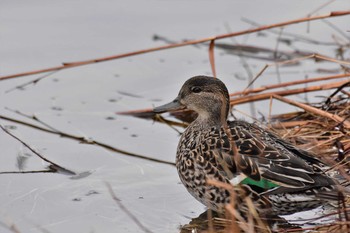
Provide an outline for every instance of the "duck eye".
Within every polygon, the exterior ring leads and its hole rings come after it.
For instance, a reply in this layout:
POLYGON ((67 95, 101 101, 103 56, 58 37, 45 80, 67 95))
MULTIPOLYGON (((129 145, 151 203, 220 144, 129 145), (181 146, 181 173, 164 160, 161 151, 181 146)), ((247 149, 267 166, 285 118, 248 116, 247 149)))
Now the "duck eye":
POLYGON ((195 87, 197 86, 193 87, 192 86, 191 91, 194 93, 198 93, 202 91, 203 90, 199 87, 195 87))

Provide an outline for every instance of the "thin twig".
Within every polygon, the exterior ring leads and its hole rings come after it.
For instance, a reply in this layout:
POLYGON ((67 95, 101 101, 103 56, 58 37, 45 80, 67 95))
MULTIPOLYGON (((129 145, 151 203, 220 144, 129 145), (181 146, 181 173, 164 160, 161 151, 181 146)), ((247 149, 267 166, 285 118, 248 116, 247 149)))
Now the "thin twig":
MULTIPOLYGON (((276 41, 275 52, 274 51, 275 60, 278 60, 276 59, 279 47, 279 43, 281 40, 282 33, 283 31, 283 26, 280 30, 280 34, 279 32, 278 37, 276 41)), ((281 77, 279 69, 280 66, 277 63, 275 67, 276 69, 276 71, 278 83, 281 83, 281 77)))
MULTIPOLYGON (((174 121, 171 121, 166 119, 159 114, 156 114, 154 118, 155 118, 156 121, 163 123, 167 125, 175 131, 180 135, 181 135, 181 132, 174 127, 174 121)), ((180 126, 185 127, 187 127, 187 124, 186 126, 183 124, 180 126)))
POLYGON ((28 174, 37 173, 57 173, 57 170, 53 170, 49 169, 51 170, 43 170, 27 171, 12 171, 0 172, 0 174, 26 174, 30 173, 28 174))
POLYGON ((324 19, 321 21, 323 22, 333 29, 334 30, 345 38, 348 42, 350 41, 350 37, 349 37, 348 33, 346 33, 341 29, 336 26, 330 22, 324 19))
POLYGON ((248 88, 252 86, 255 81, 259 78, 268 67, 268 65, 265 65, 261 71, 250 81, 245 89, 241 92, 239 92, 239 94, 234 93, 229 95, 232 96, 242 94, 246 94, 251 93, 251 90, 256 90, 254 89, 248 90, 248 88))
POLYGON ((148 233, 152 233, 152 231, 148 229, 143 225, 142 224, 127 208, 123 205, 121 201, 115 194, 110 184, 106 182, 107 183, 105 183, 111 196, 115 202, 123 212, 127 214, 136 225, 144 232, 148 233))
POLYGON ((18 89, 22 89, 27 86, 32 84, 34 85, 36 84, 43 79, 48 77, 57 72, 59 71, 56 70, 51 72, 50 72, 42 76, 28 82, 24 83, 20 85, 18 85, 13 88, 12 88, 4 92, 7 93, 8 93, 14 90, 18 89))
POLYGON ((329 1, 324 3, 319 6, 314 10, 309 13, 308 16, 310 16, 316 13, 322 9, 335 1, 336 0, 331 0, 329 1))
POLYGON ((5 109, 12 112, 30 119, 36 121, 42 125, 53 131, 59 132, 60 131, 56 129, 42 121, 37 117, 34 115, 30 115, 22 112, 18 110, 11 109, 7 107, 5 107, 5 109))
POLYGON ((346 87, 349 86, 350 82, 346 82, 348 83, 345 83, 337 88, 337 90, 332 93, 332 94, 328 96, 327 100, 324 103, 324 107, 322 108, 325 108, 331 104, 331 101, 334 96, 340 91, 346 87))
MULTIPOLYGON (((318 41, 308 37, 297 34, 292 33, 284 32, 284 36, 292 37, 296 41, 307 43, 314 45, 321 45, 332 46, 337 45, 336 43, 332 42, 328 42, 318 41)), ((243 16, 242 21, 256 27, 261 27, 262 25, 250 19, 244 17, 243 16)), ((267 31, 277 35, 279 34, 279 31, 273 29, 271 30, 267 31)))

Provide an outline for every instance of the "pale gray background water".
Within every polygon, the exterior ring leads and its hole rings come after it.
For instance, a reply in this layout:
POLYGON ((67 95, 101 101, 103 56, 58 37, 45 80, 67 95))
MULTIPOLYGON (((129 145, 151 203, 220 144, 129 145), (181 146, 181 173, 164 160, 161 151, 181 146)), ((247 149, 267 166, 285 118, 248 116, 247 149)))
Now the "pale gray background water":
MULTIPOLYGON (((161 0, 103 1, 45 1, 41 0, 25 1, 1 0, 0 5, 0 75, 4 75, 59 65, 60 63, 101 57, 164 45, 163 41, 152 41, 153 34, 158 34, 171 40, 196 39, 226 33, 230 30, 235 31, 251 28, 249 24, 242 22, 242 16, 264 25, 304 17, 327 1, 258 1, 198 1, 161 0)), ((205 208, 191 197, 181 185, 174 167, 134 158, 105 150, 96 146, 82 144, 0 119, 0 125, 17 127, 12 132, 52 161, 77 172, 92 172, 87 178, 73 179, 63 174, 22 174, 0 175, 0 232, 12 232, 1 225, 14 225, 22 232, 143 232, 115 203, 106 189, 105 182, 110 183, 115 193, 143 225, 154 232, 177 232, 179 225, 188 223, 190 219, 199 215, 205 208)), ((151 107, 172 100, 185 80, 191 76, 199 74, 210 74, 207 46, 181 48, 166 50, 58 72, 34 85, 27 86, 24 90, 8 90, 41 76, 37 75, 0 82, 0 114, 31 122, 29 120, 5 109, 10 108, 30 115, 34 114, 48 124, 65 132, 95 139, 124 150, 174 162, 178 134, 169 127, 141 119, 117 115, 115 112, 151 107), (106 120, 111 116, 115 120, 106 120)), ((246 73, 239 58, 216 49, 217 74, 227 84, 230 91, 242 90, 247 84, 246 73), (236 79, 235 75, 245 78, 245 80, 236 79)), ((17 171, 17 157, 32 153, 16 141, 0 130, 1 161, 0 171, 17 171)), ((287 27, 284 31, 297 33, 324 41, 333 42, 332 34, 340 35, 323 22, 312 22, 309 34, 305 23, 287 27)), ((316 64, 312 61, 306 61, 298 68, 286 68, 281 71, 283 80, 299 79, 307 75, 311 77, 321 75, 314 72, 317 67, 336 68, 334 64, 316 64)), ((235 38, 238 42, 257 46, 275 48, 277 35, 266 32, 264 36, 255 34, 235 38)), ((300 49, 334 56, 333 47, 295 43, 300 49)), ((321 10, 319 14, 349 9, 349 1, 338 0, 321 10)), ((43 169, 47 164, 31 154, 27 161, 25 170, 43 169)), ((328 20, 348 34, 350 16, 328 20)), ((277 82, 275 68, 270 68, 256 85, 277 82)), ((268 61, 248 59, 255 76, 268 61)), ((257 105, 257 110, 267 115, 266 105, 257 105)), ((237 108, 249 113, 248 105, 237 108)), ((279 44, 280 49, 288 50, 287 45, 279 44)), ((234 43, 231 39, 219 42, 234 43)), ((274 112, 280 112, 279 106, 274 112)))

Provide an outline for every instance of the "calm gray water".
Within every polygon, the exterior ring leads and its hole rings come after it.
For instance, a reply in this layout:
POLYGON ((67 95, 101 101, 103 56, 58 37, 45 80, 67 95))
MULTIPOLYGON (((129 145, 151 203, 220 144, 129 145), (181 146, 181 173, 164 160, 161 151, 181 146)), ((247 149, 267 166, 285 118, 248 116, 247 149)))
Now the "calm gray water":
MULTIPOLYGON (((101 57, 164 45, 164 41, 153 41, 155 33, 170 40, 196 39, 252 28, 242 17, 262 24, 269 24, 304 17, 327 1, 312 0, 306 1, 282 1, 278 0, 260 1, 201 1, 159 0, 45 1, 41 0, 25 1, 2 0, 0 4, 0 75, 4 75, 55 66, 61 63, 101 57)), ((14 225, 20 232, 143 232, 127 214, 113 200, 105 183, 109 183, 122 204, 140 221, 143 226, 154 232, 178 232, 178 228, 203 212, 205 208, 188 194, 180 182, 173 166, 140 159, 109 151, 97 146, 79 143, 73 140, 42 132, 29 127, 0 119, 0 123, 47 158, 66 168, 89 176, 76 177, 62 174, 0 174, 0 232, 12 232, 4 226, 14 225)), ((38 75, 8 80, 0 82, 0 114, 39 125, 39 123, 13 112, 9 109, 32 115, 60 131, 96 140, 123 150, 167 161, 173 162, 179 134, 165 125, 126 116, 116 115, 115 112, 147 108, 167 102, 174 98, 183 82, 192 75, 211 74, 207 46, 201 45, 161 51, 57 72, 35 84, 19 89, 14 88, 43 75, 38 75)), ((25 160, 22 170, 26 171, 43 169, 48 165, 13 138, 0 130, 1 161, 0 172, 18 171, 19 158, 25 160)), ((239 57, 231 55, 224 50, 216 49, 216 66, 218 75, 227 85, 230 91, 242 90, 248 83, 248 76, 239 57)), ((334 42, 333 35, 340 41, 346 40, 325 22, 311 22, 309 33, 306 23, 286 27, 283 32, 295 33, 325 42, 334 42)), ((280 69, 282 81, 319 76, 315 71, 319 67, 330 69, 339 68, 336 64, 322 63, 317 65, 312 61, 306 61, 297 66, 280 69)), ((231 44, 239 43, 276 49, 279 29, 277 33, 265 32, 219 41, 231 44)), ((280 42, 277 49, 291 51, 295 48, 309 52, 318 52, 334 57, 335 46, 318 46, 296 41, 291 47, 280 42)), ((349 1, 338 0, 320 10, 319 14, 348 9, 350 5, 349 1)), ((245 58, 254 77, 270 61, 245 58)), ((254 86, 277 82, 276 67, 271 67, 254 86)), ((349 29, 350 16, 327 20, 346 33, 349 29)), ((256 113, 268 114, 268 103, 262 103, 256 106, 256 113)), ((274 105, 273 113, 295 109, 285 105, 274 105)), ((236 108, 251 115, 249 106, 243 105, 236 108)))

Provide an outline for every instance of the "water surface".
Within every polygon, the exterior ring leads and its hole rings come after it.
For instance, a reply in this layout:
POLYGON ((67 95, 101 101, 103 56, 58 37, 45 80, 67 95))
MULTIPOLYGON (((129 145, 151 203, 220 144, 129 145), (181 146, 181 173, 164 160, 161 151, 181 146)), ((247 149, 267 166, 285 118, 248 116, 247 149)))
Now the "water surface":
MULTIPOLYGON (((144 232, 113 199, 106 185, 107 181, 120 201, 146 228, 153 232, 177 232, 179 226, 187 223, 206 209, 191 197, 180 183, 174 166, 128 156, 94 145, 80 143, 75 140, 48 133, 19 124, 0 119, 1 124, 48 159, 79 174, 75 176, 60 173, 16 174, 0 174, 0 232, 12 232, 2 225, 13 225, 21 232, 144 232)), ((4 75, 55 66, 65 62, 90 59, 164 45, 164 40, 152 40, 155 34, 173 41, 201 38, 251 28, 242 18, 248 19, 261 24, 269 24, 304 17, 325 2, 317 1, 227 1, 135 1, 41 1, 19 2, 6 0, 1 2, 0 15, 1 36, 0 50, 1 64, 0 75, 4 75)), ((174 163, 179 133, 166 126, 141 119, 115 114, 116 112, 147 108, 167 102, 174 98, 183 82, 192 75, 211 74, 207 44, 161 51, 57 72, 33 85, 27 85, 22 88, 15 88, 43 75, 38 75, 2 81, 0 87, 0 114, 6 116, 42 126, 37 122, 11 110, 17 110, 30 116, 34 115, 42 121, 60 131, 104 143, 126 151, 174 163)), ((218 75, 227 85, 231 92, 244 89, 249 79, 244 63, 249 64, 250 73, 254 76, 270 61, 259 59, 238 57, 225 50, 216 48, 216 67, 218 75)), ((41 170, 49 166, 27 148, 4 132, 0 131, 1 159, 0 172, 41 170)), ((334 42, 332 35, 345 39, 324 22, 312 22, 308 33, 307 23, 287 27, 282 31, 298 34, 325 42, 334 42)), ((317 68, 336 69, 338 65, 326 63, 316 64, 310 60, 296 66, 281 68, 280 72, 282 81, 318 76, 317 68)), ((278 28, 276 34, 270 31, 219 41, 228 44, 243 44, 276 49, 279 29, 278 28)), ((293 51, 297 49, 334 56, 335 46, 317 45, 301 42, 291 44, 278 43, 278 50, 293 51)), ((268 69, 254 86, 279 82, 275 67, 268 69)), ((319 14, 350 8, 348 1, 339 0, 323 8, 319 14)), ((348 28, 349 16, 327 20, 345 32, 348 28)), ((255 106, 254 115, 269 113, 267 102, 255 106)), ((273 113, 295 109, 285 105, 274 105, 273 113)), ((250 106, 244 105, 235 108, 248 114, 252 114, 250 106)))

